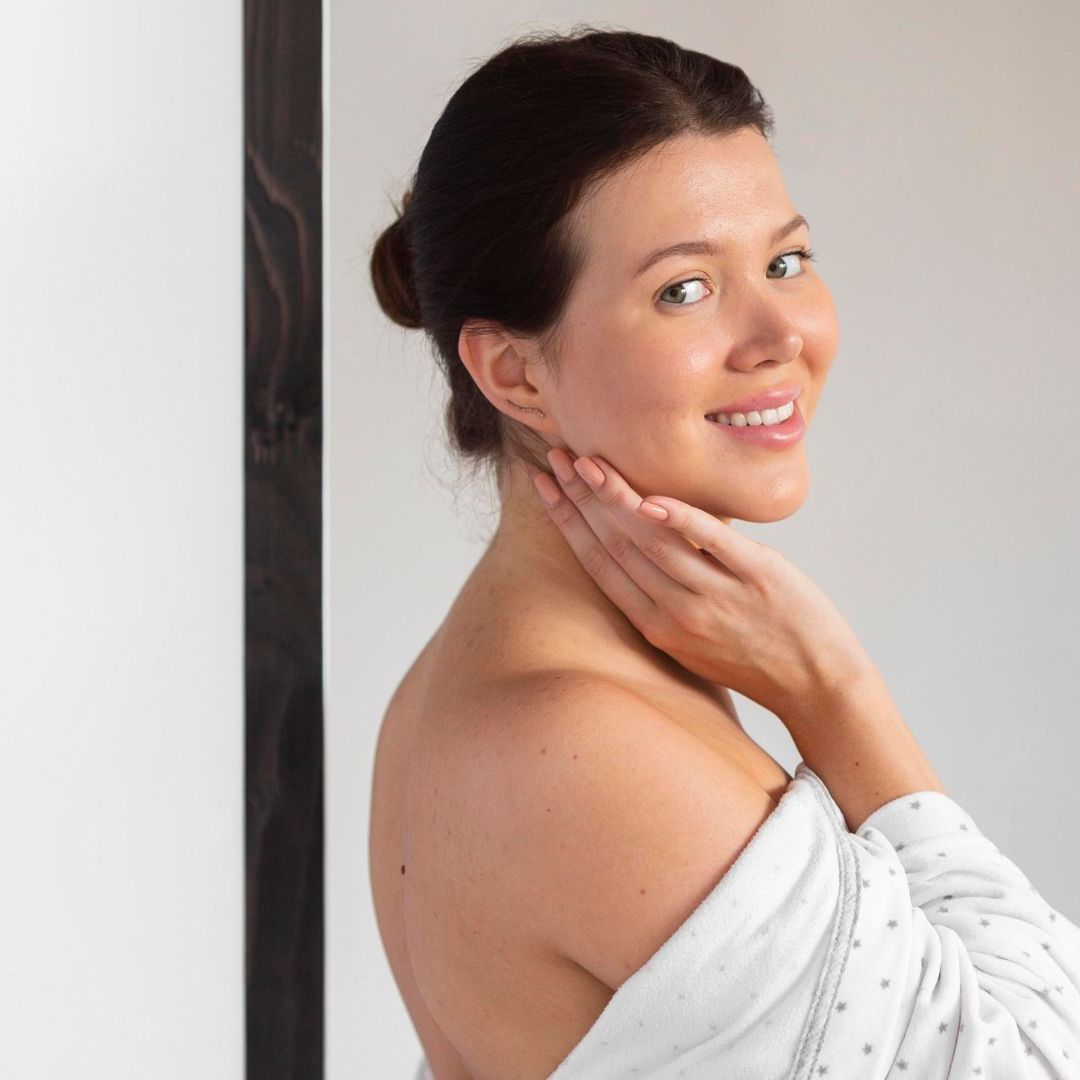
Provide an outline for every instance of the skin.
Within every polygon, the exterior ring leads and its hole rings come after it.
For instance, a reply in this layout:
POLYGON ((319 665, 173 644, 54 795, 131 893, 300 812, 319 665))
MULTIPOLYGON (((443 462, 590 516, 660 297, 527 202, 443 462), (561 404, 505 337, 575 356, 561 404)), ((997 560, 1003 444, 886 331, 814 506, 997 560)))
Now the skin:
MULTIPOLYGON (((743 443, 714 428, 703 416, 725 403, 779 384, 802 384, 798 405, 809 428, 838 345, 838 323, 831 295, 812 262, 786 253, 812 244, 807 225, 770 246, 769 235, 799 212, 787 192, 773 149, 753 127, 727 135, 685 135, 669 141, 591 190, 573 212, 574 226, 585 242, 586 260, 570 294, 555 370, 539 342, 502 331, 477 336, 466 323, 459 341, 460 356, 487 399, 554 449, 547 459, 552 470, 594 453, 613 465, 636 493, 674 496, 724 521, 770 522, 785 519, 802 505, 809 487, 806 439, 780 452, 743 443), (633 274, 644 255, 667 244, 711 236, 723 245, 720 255, 672 255, 635 278, 633 274)), ((500 590, 521 590, 520 600, 572 619, 586 641, 651 654, 651 648, 588 574, 545 508, 532 481, 535 465, 510 458, 500 471, 501 520, 477 573, 497 575, 500 590)))

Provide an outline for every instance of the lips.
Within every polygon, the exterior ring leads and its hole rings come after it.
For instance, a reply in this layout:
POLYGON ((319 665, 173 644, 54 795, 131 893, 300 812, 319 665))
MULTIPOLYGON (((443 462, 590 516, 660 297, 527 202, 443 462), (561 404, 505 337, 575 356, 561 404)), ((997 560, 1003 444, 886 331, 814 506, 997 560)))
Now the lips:
POLYGON ((730 404, 719 407, 705 415, 714 416, 720 412, 730 416, 733 413, 746 413, 768 409, 776 409, 794 400, 801 394, 802 388, 801 384, 789 384, 782 386, 778 386, 730 404))
POLYGON ((739 426, 721 423, 717 420, 706 420, 708 425, 724 443, 719 444, 727 448, 736 445, 770 451, 785 451, 800 444, 805 436, 806 425, 798 404, 792 405, 792 415, 781 423, 770 425, 764 424, 739 426))

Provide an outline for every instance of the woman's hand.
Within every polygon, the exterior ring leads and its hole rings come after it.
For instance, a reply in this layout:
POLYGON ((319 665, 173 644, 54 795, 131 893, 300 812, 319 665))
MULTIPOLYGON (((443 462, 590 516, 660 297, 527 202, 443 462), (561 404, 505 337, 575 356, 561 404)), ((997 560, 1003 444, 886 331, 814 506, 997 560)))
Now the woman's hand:
POLYGON ((548 474, 528 468, 548 511, 586 571, 650 643, 705 680, 733 689, 785 719, 801 715, 815 702, 863 677, 872 663, 847 621, 818 587, 775 549, 745 536, 703 510, 670 497, 649 496, 648 501, 669 511, 665 521, 647 518, 642 499, 609 463, 595 456, 577 460, 560 447, 547 453, 553 469, 573 477, 557 482, 548 474))

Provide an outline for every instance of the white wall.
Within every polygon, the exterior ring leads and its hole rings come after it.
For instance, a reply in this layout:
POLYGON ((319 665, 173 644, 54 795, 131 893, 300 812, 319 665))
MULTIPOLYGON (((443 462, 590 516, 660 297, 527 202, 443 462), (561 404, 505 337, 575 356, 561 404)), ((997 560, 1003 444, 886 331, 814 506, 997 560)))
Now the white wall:
POLYGON ((235 1080, 243 1075, 243 803, 242 298, 241 4, 57 3, 7 5, 0 41, 0 307, 0 476, 0 845, 0 1076, 21 1080, 235 1080))
MULTIPOLYGON (((817 267, 836 297, 842 342, 808 437, 811 489, 803 508, 780 524, 740 524, 740 530, 781 550, 831 595, 864 641, 947 789, 1035 882, 1047 901, 1080 920, 1080 868, 1061 840, 1080 813, 1077 653, 1080 586, 1076 414, 1080 399, 1075 256, 1080 247, 1080 70, 1075 61, 1080 4, 1045 0, 1031 4, 794 2, 645 4, 634 0, 592 0, 574 5, 479 2, 453 9, 425 0, 406 7, 331 0, 326 286, 329 291, 327 456, 329 490, 327 812, 328 1080, 367 1076, 411 1078, 420 1050, 379 941, 365 866, 370 779, 378 723, 391 691, 438 623, 484 547, 488 521, 471 509, 472 491, 455 503, 442 426, 444 391, 424 338, 389 324, 375 303, 366 266, 371 244, 390 217, 443 105, 469 68, 527 29, 596 20, 667 37, 743 66, 777 113, 776 150, 794 203, 811 220, 817 267)), ((747 730, 791 772, 799 756, 777 720, 741 696, 736 701, 747 730)))

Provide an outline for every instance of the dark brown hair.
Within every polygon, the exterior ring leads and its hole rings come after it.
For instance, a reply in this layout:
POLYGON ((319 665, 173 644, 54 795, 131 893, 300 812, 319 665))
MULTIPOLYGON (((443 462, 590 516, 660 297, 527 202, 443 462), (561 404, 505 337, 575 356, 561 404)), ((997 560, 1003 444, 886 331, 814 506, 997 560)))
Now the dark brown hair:
POLYGON ((446 419, 456 453, 476 463, 497 463, 510 454, 530 456, 528 428, 494 407, 481 392, 457 352, 464 321, 476 319, 537 340, 546 361, 555 361, 560 323, 585 251, 568 225, 568 215, 590 187, 670 138, 687 133, 727 134, 751 125, 768 139, 774 126, 771 111, 741 68, 657 36, 579 25, 567 33, 534 32, 519 38, 474 69, 450 98, 434 126, 394 221, 376 240, 369 264, 381 309, 400 326, 425 329, 451 389, 446 419))

